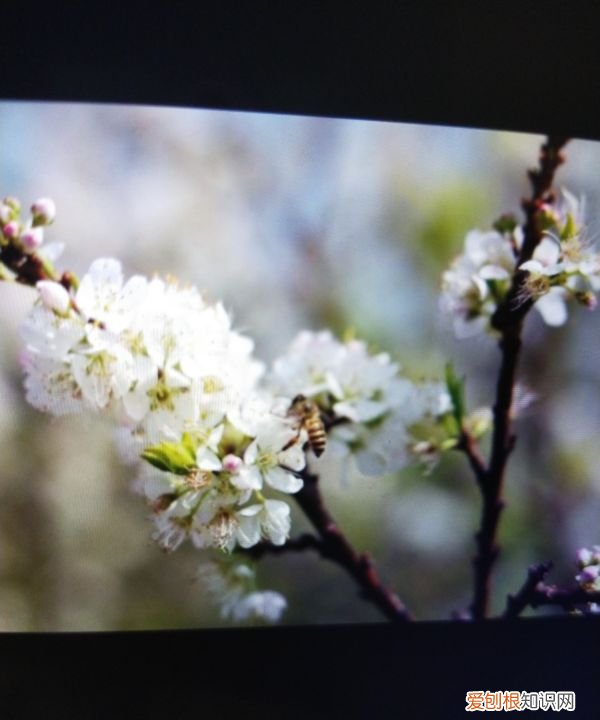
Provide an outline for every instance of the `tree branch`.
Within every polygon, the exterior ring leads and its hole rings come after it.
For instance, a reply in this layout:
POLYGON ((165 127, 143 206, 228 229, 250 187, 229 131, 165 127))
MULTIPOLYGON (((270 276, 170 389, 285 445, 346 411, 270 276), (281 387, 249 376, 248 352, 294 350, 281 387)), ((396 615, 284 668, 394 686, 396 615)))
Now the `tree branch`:
POLYGON ((568 588, 560 588, 555 586, 551 586, 541 583, 536 588, 528 604, 534 608, 544 605, 558 606, 567 611, 572 611, 579 605, 583 605, 591 603, 600 603, 600 591, 587 591, 579 586, 568 588))
POLYGON ((474 589, 471 611, 473 619, 484 619, 488 613, 491 571, 499 551, 495 541, 499 520, 504 504, 501 497, 506 465, 516 440, 511 430, 510 410, 512 403, 518 361, 521 348, 521 336, 523 321, 534 302, 531 298, 524 300, 523 285, 528 273, 517 269, 521 264, 530 259, 543 236, 539 221, 539 214, 545 204, 554 200, 551 188, 556 169, 564 160, 561 150, 568 138, 549 136, 541 149, 538 168, 528 172, 532 186, 532 197, 523 200, 522 205, 526 217, 523 243, 518 257, 511 287, 504 302, 499 305, 491 320, 492 324, 501 334, 499 345, 502 355, 496 391, 491 452, 487 470, 484 476, 477 476, 483 499, 480 528, 476 535, 477 553, 474 559, 474 589))
POLYGON ((484 459, 480 452, 476 441, 468 432, 463 429, 458 442, 456 446, 456 450, 463 452, 466 456, 480 488, 483 488, 487 474, 487 467, 484 459))
POLYGON ((411 615, 397 596, 389 589, 383 585, 368 554, 356 552, 342 532, 325 506, 319 487, 317 476, 305 469, 301 474, 304 481, 304 487, 294 496, 299 505, 318 533, 318 545, 313 540, 304 542, 318 550, 322 556, 335 562, 345 569, 360 587, 362 596, 372 602, 390 621, 401 622, 411 620, 411 615))
POLYGON ((322 557, 328 557, 323 542, 313 534, 309 533, 304 533, 294 538, 290 538, 282 545, 277 545, 267 542, 262 542, 249 548, 242 549, 241 552, 257 560, 266 555, 282 555, 291 552, 302 552, 306 550, 314 550, 319 553, 322 557))
POLYGON ((504 618, 516 618, 528 606, 535 608, 545 605, 552 606, 558 606, 567 611, 572 611, 579 605, 583 605, 591 603, 600 603, 600 591, 587 591, 579 586, 568 588, 561 588, 551 585, 546 585, 543 580, 553 565, 549 562, 530 566, 527 579, 518 593, 514 596, 508 596, 506 609, 503 615, 504 618))
POLYGON ((34 286, 39 280, 60 280, 41 259, 34 253, 26 253, 15 245, 11 243, 6 245, 0 245, 0 261, 16 275, 15 281, 25 285, 34 286))
POLYGON ((536 588, 543 580, 552 567, 552 562, 547 562, 535 565, 531 565, 528 569, 528 577, 521 588, 516 595, 507 597, 507 607, 502 617, 507 618, 516 618, 530 603, 536 592, 536 588))

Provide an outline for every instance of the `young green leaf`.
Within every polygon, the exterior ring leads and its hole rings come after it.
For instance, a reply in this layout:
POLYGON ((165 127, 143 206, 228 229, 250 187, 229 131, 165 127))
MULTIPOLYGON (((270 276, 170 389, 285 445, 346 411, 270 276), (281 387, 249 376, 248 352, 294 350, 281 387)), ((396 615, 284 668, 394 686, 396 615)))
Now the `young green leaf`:
POLYGON ((445 370, 445 377, 447 389, 452 403, 452 412, 457 424, 459 433, 462 428, 463 420, 465 413, 465 379, 457 376, 451 363, 447 363, 445 370))
POLYGON ((180 475, 187 475, 196 465, 196 448, 190 436, 186 433, 179 443, 165 441, 157 445, 146 448, 142 453, 142 458, 158 469, 180 475))

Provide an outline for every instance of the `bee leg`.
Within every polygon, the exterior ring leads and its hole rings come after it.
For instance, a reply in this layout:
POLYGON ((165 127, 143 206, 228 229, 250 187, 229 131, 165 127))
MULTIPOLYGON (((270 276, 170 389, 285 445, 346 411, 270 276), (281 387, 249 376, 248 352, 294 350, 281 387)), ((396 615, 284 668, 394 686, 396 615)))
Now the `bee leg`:
POLYGON ((285 444, 281 450, 282 451, 288 450, 288 449, 299 442, 301 433, 299 431, 296 436, 292 438, 285 444))

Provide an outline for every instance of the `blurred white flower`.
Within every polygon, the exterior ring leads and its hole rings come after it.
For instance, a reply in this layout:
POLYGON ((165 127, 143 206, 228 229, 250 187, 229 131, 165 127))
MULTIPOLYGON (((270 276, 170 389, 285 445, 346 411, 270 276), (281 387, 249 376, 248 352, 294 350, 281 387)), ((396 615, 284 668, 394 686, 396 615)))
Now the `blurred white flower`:
POLYGON ((270 622, 276 622, 280 620, 283 613, 287 607, 287 602, 284 596, 278 592, 270 591, 255 591, 239 600, 231 609, 231 615, 234 620, 238 621, 250 618, 258 618, 270 622))
POLYGON ((209 561, 200 565, 198 569, 198 577, 215 602, 220 608, 221 616, 238 622, 250 619, 259 619, 268 622, 278 622, 287 606, 287 602, 281 593, 268 590, 260 591, 255 589, 255 571, 246 564, 238 564, 232 567, 228 564, 209 561))
POLYGON ((43 305, 47 308, 60 314, 65 314, 69 309, 71 301, 69 293, 60 283, 48 280, 41 280, 36 285, 43 305))
POLYGON ((494 230, 485 232, 474 230, 466 235, 464 252, 453 261, 449 269, 442 274, 442 293, 440 299, 440 309, 445 313, 452 315, 454 330, 457 337, 465 338, 478 333, 485 329, 491 316, 495 310, 499 299, 508 288, 515 266, 514 243, 515 239, 494 230))

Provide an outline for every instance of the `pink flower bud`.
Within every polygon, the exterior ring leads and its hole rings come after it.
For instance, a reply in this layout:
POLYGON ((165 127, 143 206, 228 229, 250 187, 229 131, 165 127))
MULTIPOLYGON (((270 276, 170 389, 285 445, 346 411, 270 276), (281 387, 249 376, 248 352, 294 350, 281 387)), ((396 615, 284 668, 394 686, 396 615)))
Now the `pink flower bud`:
POLYGON ((27 250, 33 251, 40 247, 43 242, 43 227, 34 227, 25 231, 21 236, 21 241, 27 250))
POLYGON ((222 464, 224 470, 230 473, 235 474, 239 471, 243 463, 242 459, 232 454, 227 454, 223 459, 222 464))
POLYGON ((13 220, 7 223, 3 228, 3 232, 6 237, 11 239, 16 238, 19 234, 19 223, 13 220))
POLYGON ((54 221, 56 213, 56 209, 54 201, 49 198, 39 198, 31 207, 31 212, 37 225, 48 225, 54 221))
POLYGON ((56 312, 63 314, 67 312, 70 306, 71 299, 66 289, 60 284, 56 282, 47 280, 43 280, 36 283, 42 302, 47 308, 56 312))

